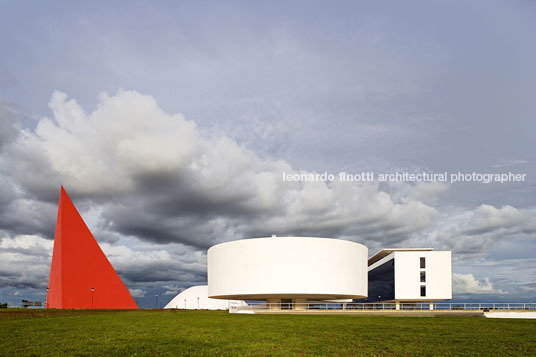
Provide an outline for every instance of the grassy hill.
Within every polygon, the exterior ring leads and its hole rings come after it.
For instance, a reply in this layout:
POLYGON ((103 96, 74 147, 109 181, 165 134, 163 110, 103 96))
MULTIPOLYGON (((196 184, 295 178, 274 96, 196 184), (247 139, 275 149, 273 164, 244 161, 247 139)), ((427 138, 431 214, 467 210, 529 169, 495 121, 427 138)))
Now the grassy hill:
POLYGON ((126 356, 183 355, 198 356, 238 355, 257 356, 327 356, 347 355, 380 356, 452 355, 469 356, 532 356, 536 355, 536 320, 492 319, 464 317, 439 317, 431 318, 403 317, 359 316, 246 315, 240 315, 208 311, 145 310, 131 311, 109 310, 20 310, 8 309, 0 312, 0 356, 46 356, 102 356, 107 355, 126 356))

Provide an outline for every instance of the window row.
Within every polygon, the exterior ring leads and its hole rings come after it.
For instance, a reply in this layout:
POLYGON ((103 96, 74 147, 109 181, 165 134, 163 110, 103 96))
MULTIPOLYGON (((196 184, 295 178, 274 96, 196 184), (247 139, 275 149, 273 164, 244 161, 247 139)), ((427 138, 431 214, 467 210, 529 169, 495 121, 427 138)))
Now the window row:
MULTIPOLYGON (((420 267, 421 269, 425 269, 426 267, 426 258, 424 257, 420 257, 420 267)), ((426 272, 424 271, 420 271, 420 281, 421 283, 425 283, 426 281, 426 272)), ((425 285, 421 285, 420 288, 420 295, 421 297, 425 297, 426 295, 426 287, 425 285)))

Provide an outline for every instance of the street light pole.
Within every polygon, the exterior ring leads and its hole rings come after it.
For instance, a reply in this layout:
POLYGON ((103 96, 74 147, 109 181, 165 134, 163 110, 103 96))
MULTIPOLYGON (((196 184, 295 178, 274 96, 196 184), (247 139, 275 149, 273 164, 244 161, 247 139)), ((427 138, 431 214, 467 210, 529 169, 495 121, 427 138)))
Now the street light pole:
POLYGON ((48 302, 48 297, 49 287, 47 287, 46 291, 45 306, 45 310, 48 306, 47 307, 48 302))
POLYGON ((158 307, 158 294, 155 294, 155 309, 159 308, 158 307))
POLYGON ((95 308, 94 307, 94 289, 92 286, 91 291, 91 309, 95 308))

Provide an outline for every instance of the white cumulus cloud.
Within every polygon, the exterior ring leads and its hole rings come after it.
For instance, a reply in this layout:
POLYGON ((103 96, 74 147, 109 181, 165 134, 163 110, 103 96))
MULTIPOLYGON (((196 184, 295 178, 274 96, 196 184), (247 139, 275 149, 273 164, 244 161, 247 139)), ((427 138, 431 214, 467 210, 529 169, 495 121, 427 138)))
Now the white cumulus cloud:
POLYGON ((482 281, 477 280, 471 273, 467 274, 453 273, 453 293, 462 295, 465 294, 483 294, 487 295, 496 294, 505 294, 508 293, 500 289, 495 289, 489 278, 486 278, 482 281))
MULTIPOLYGON (((176 242, 204 248, 216 243, 233 239, 272 234, 343 236, 362 241, 387 240, 389 244, 401 241, 411 234, 428 226, 436 214, 436 209, 412 197, 396 201, 375 183, 314 182, 304 183, 282 181, 282 172, 297 172, 285 161, 261 157, 226 136, 202 135, 196 125, 179 114, 166 114, 151 96, 121 89, 116 95, 101 94, 95 111, 87 112, 73 99, 58 91, 54 92, 50 102, 53 118, 41 118, 35 130, 23 129, 14 143, 8 147, 9 156, 2 156, 2 165, 23 192, 11 200, 15 217, 24 210, 25 196, 32 196, 32 202, 53 202, 53 195, 61 183, 72 196, 100 207, 92 209, 102 215, 97 218, 99 232, 113 241, 114 233, 160 243, 176 242), (35 170, 36 160, 44 167, 38 177, 26 173, 35 170)), ((54 205, 49 205, 46 213, 35 224, 46 235, 45 227, 53 225, 54 205)))
MULTIPOLYGON (((63 92, 55 91, 49 104, 53 116, 41 118, 35 128, 25 127, 3 145, 0 166, 1 189, 0 226, 6 233, 0 252, 6 262, 32 261, 23 274, 1 264, 6 273, 0 283, 9 286, 29 285, 41 287, 45 285, 55 224, 57 197, 60 185, 64 186, 83 216, 87 215, 90 228, 120 275, 135 288, 150 288, 159 282, 168 284, 181 280, 180 288, 190 284, 204 283, 206 279, 206 249, 213 244, 243 238, 265 236, 272 234, 335 237, 361 242, 373 250, 387 246, 425 246, 453 250, 456 255, 483 254, 498 241, 506 237, 526 236, 536 232, 536 225, 532 211, 507 205, 499 208, 485 203, 473 209, 455 207, 440 211, 434 204, 450 190, 450 185, 441 183, 399 184, 381 185, 377 182, 291 182, 283 180, 283 173, 309 173, 277 158, 262 156, 227 136, 203 130, 180 114, 170 114, 161 109, 153 97, 134 91, 119 90, 115 95, 100 94, 95 110, 89 112, 63 92)), ((488 285, 484 281, 479 287, 485 290, 488 285)))
POLYGON ((142 289, 138 289, 130 288, 132 289, 128 289, 133 298, 143 298, 145 295, 145 291, 142 289))

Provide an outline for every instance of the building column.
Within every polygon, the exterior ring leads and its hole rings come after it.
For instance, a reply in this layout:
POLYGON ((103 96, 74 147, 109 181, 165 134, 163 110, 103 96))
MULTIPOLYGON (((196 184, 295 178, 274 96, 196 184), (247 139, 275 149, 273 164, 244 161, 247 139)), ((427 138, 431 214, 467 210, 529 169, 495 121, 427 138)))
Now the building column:
POLYGON ((307 300, 305 299, 294 299, 293 302, 293 309, 296 310, 305 310, 307 309, 306 302, 307 304, 307 300))
POLYGON ((429 303, 429 310, 434 310, 434 303, 435 302, 431 301, 429 303))
POLYGON ((395 301, 395 308, 396 310, 400 310, 400 302, 399 301, 395 301))
POLYGON ((266 299, 266 303, 269 304, 268 309, 271 310, 280 310, 281 307, 280 302, 281 302, 280 299, 266 299))

